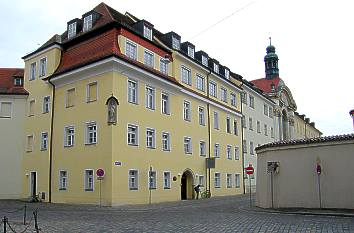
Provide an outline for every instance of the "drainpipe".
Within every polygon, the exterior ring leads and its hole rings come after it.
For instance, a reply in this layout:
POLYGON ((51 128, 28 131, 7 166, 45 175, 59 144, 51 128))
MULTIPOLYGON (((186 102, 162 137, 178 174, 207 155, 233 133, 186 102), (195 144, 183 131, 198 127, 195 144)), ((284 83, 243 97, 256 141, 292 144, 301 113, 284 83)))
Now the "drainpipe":
MULTIPOLYGON (((210 160, 211 156, 211 135, 210 118, 210 105, 211 104, 207 103, 208 121, 208 157, 210 160)), ((210 194, 211 194, 210 190, 211 186, 210 188, 211 181, 210 168, 206 169, 206 175, 208 178, 208 189, 210 194)), ((206 81, 207 98, 209 99, 209 75, 211 74, 211 70, 209 67, 209 73, 207 74, 206 81)))
MULTIPOLYGON (((241 141, 242 157, 242 174, 243 190, 244 195, 245 193, 245 180, 244 175, 245 163, 244 165, 245 160, 244 160, 245 158, 243 150, 244 146, 243 144, 244 142, 243 137, 244 139, 244 129, 242 125, 242 118, 241 121, 241 141)), ((242 96, 240 100, 241 113, 243 116, 243 107, 242 96)), ((240 86, 242 89, 243 84, 242 81, 240 86)), ((249 178, 250 180, 250 177, 249 178)))
POLYGON ((55 92, 55 85, 50 81, 51 77, 49 77, 48 81, 51 86, 53 87, 52 92, 52 103, 51 116, 50 135, 50 139, 49 158, 49 203, 51 203, 52 199, 52 167, 53 149, 53 130, 54 116, 55 92))

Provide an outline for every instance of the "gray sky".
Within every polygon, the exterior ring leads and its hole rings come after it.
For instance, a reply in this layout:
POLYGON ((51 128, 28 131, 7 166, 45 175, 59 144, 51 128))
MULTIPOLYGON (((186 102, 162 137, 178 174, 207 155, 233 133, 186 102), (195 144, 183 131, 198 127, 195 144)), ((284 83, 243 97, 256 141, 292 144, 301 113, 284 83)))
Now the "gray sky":
MULTIPOLYGON (((182 41, 188 40, 196 45, 196 50, 202 50, 248 80, 263 78, 265 49, 269 43, 268 37, 272 36, 272 42, 279 57, 280 76, 291 90, 297 104, 299 114, 306 114, 325 135, 353 133, 353 124, 349 114, 350 109, 354 109, 354 78, 352 69, 354 49, 353 11, 354 1, 350 0, 246 0, 190 1, 182 0, 176 1, 156 0, 152 1, 106 0, 105 3, 122 13, 129 12, 152 23, 160 32, 174 31, 182 36, 182 41), (233 15, 197 37, 195 35, 233 13, 233 15)), ((0 38, 0 67, 24 67, 22 56, 34 50, 56 33, 60 34, 65 31, 67 21, 82 15, 101 2, 93 0, 63 0, 54 2, 41 0, 1 0, 0 4, 1 14, 0 27, 2 31, 0 38)))

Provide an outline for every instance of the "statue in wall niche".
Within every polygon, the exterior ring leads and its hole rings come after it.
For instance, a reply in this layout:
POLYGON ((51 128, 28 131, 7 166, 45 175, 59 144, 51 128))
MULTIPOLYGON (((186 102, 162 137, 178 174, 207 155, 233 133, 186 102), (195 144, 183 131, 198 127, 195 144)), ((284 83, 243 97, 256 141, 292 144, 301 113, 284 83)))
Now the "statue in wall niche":
POLYGON ((107 101, 106 103, 107 107, 107 115, 108 113, 107 121, 109 125, 114 124, 114 126, 117 122, 117 108, 119 104, 118 100, 112 95, 107 101))

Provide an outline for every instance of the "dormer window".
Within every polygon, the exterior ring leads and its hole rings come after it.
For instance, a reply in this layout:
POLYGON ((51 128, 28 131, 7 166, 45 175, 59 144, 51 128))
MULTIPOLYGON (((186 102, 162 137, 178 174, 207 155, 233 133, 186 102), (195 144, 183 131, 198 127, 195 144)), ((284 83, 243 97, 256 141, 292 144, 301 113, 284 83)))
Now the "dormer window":
POLYGON ((173 49, 179 50, 180 48, 180 40, 178 38, 174 37, 172 37, 172 45, 173 49))
POLYGON ((15 78, 14 79, 14 85, 17 86, 23 86, 23 81, 21 77, 17 77, 15 78))
POLYGON ((144 37, 150 40, 152 40, 152 29, 144 25, 144 37))
POLYGON ((207 57, 202 55, 202 63, 204 66, 208 66, 208 58, 207 57))
POLYGON ((229 70, 227 69, 225 69, 225 78, 228 79, 229 79, 229 70))
POLYGON ((92 24, 93 18, 92 14, 89 15, 85 17, 84 18, 83 31, 85 32, 91 29, 92 28, 92 24))
POLYGON ((189 46, 188 47, 188 56, 192 58, 194 58, 194 48, 193 48, 189 46))
POLYGON ((77 23, 75 22, 68 25, 68 39, 73 38, 75 35, 76 37, 77 23))
POLYGON ((214 71, 215 73, 219 73, 219 65, 215 63, 214 64, 214 71))

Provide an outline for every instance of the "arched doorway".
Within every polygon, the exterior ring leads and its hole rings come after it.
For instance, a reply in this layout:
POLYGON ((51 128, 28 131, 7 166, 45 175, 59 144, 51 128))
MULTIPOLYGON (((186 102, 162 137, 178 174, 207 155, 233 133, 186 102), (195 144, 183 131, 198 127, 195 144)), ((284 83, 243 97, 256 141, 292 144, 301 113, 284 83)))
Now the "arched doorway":
POLYGON ((190 170, 186 170, 182 175, 181 180, 181 199, 184 200, 189 199, 193 199, 193 187, 194 183, 193 176, 192 172, 190 170))
POLYGON ((288 138, 288 120, 287 111, 286 113, 285 108, 282 112, 282 128, 283 136, 283 140, 287 140, 288 138))

